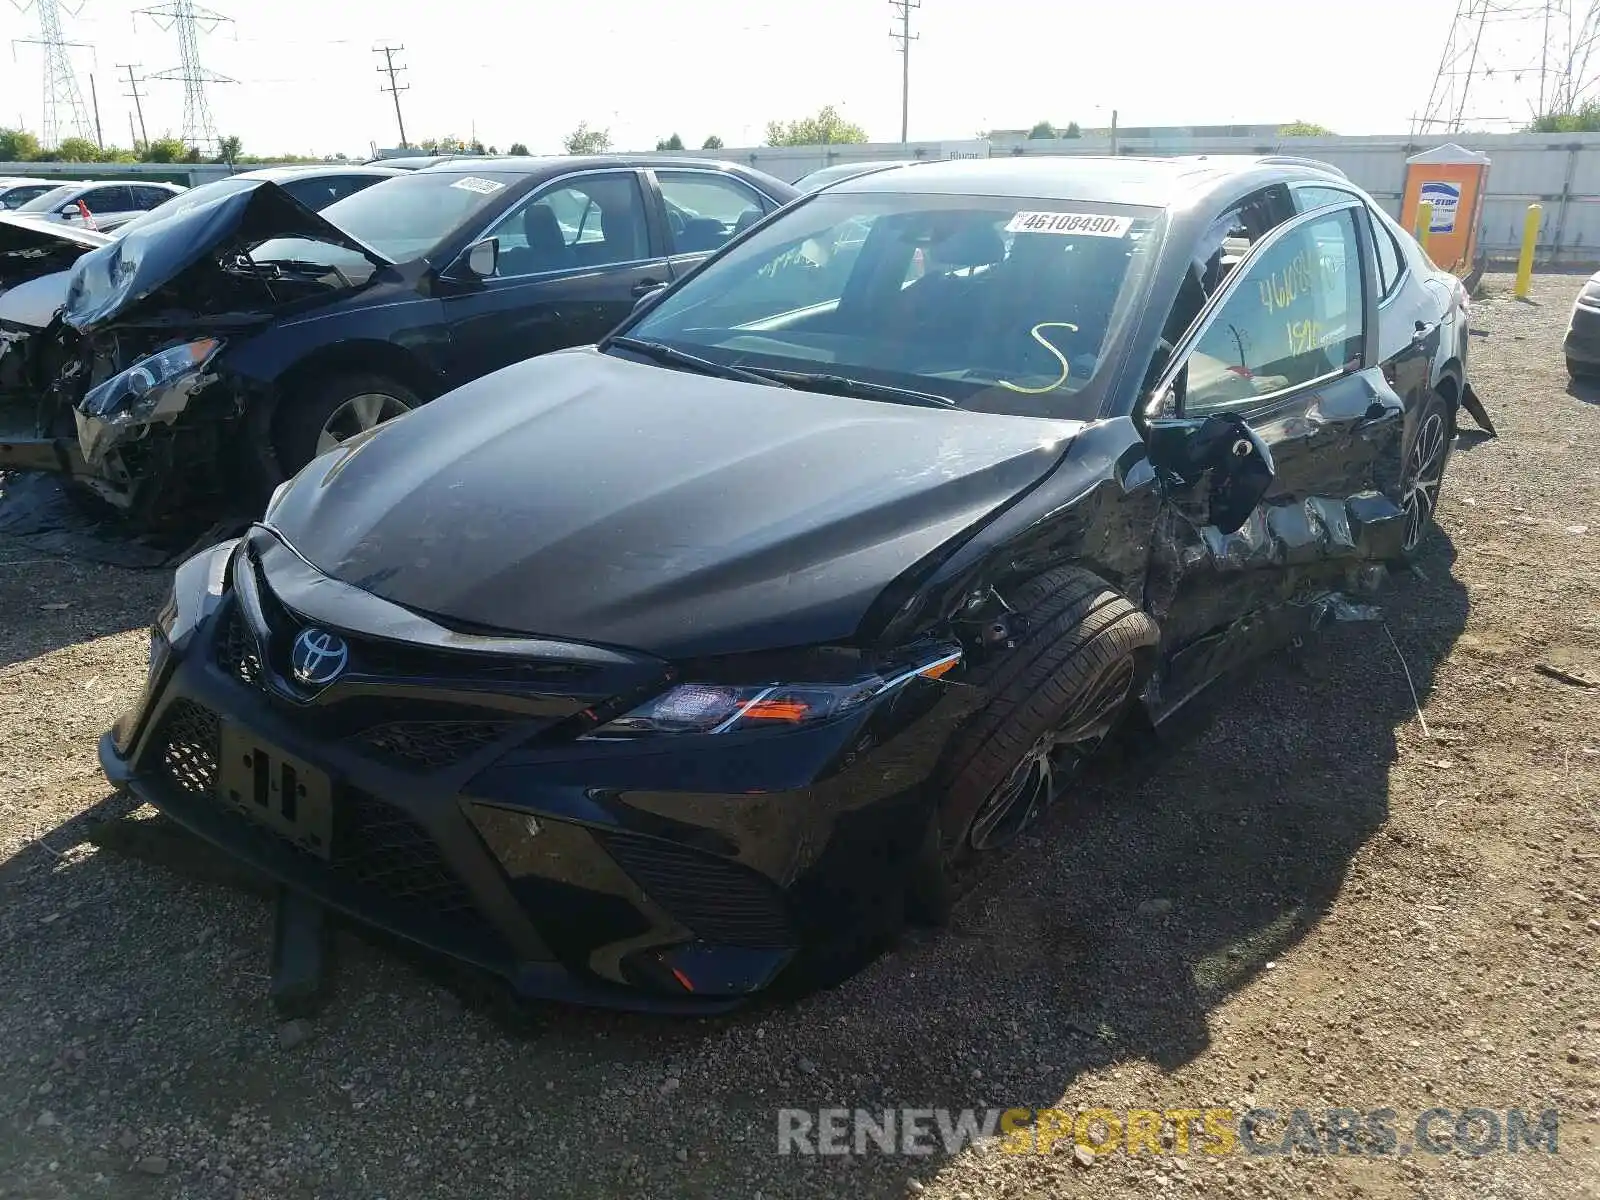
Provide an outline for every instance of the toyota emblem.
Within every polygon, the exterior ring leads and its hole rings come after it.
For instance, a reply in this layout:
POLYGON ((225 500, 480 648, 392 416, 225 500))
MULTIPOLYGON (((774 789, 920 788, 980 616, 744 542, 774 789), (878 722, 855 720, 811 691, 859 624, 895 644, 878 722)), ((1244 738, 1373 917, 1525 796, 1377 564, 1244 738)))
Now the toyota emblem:
POLYGON ((321 686, 332 682, 346 669, 349 659, 349 644, 339 635, 317 628, 307 628, 300 633, 293 644, 291 654, 292 673, 295 680, 304 685, 321 686))

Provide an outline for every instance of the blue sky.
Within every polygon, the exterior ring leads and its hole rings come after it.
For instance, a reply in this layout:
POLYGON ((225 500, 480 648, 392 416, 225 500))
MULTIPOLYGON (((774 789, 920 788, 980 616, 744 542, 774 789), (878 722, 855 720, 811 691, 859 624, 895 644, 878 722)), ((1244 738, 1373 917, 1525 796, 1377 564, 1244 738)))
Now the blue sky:
MULTIPOLYGON (((390 99, 380 92, 373 45, 383 39, 405 44, 405 117, 411 141, 446 133, 551 151, 580 119, 611 128, 617 149, 646 148, 674 130, 693 146, 714 132, 730 145, 760 142, 767 120, 795 117, 831 102, 879 141, 899 139, 900 60, 888 35, 894 15, 885 0, 780 0, 765 7, 735 0, 611 0, 606 5, 456 0, 446 4, 372 0, 213 0, 236 20, 201 39, 204 64, 242 81, 210 89, 219 132, 238 134, 250 152, 363 152, 397 142, 390 99)), ((1337 6, 1242 0, 1223 5, 1151 0, 1049 3, 1031 0, 927 0, 916 15, 910 132, 913 139, 964 138, 988 127, 1025 127, 1040 119, 1103 125, 1115 106, 1124 125, 1315 120, 1344 133, 1402 132, 1424 104, 1455 0, 1345 0, 1337 6)), ((65 18, 68 34, 95 47, 73 53, 87 101, 89 73, 96 75, 106 139, 127 143, 129 109, 114 64, 134 60, 148 73, 177 64, 177 39, 134 11, 133 0, 87 0, 79 16, 65 18)), ((0 124, 40 125, 41 95, 39 48, 19 45, 0 73, 0 124)), ((182 85, 150 80, 145 114, 152 136, 181 128, 182 85)), ((36 36, 35 16, 0 4, 0 40, 36 36)))

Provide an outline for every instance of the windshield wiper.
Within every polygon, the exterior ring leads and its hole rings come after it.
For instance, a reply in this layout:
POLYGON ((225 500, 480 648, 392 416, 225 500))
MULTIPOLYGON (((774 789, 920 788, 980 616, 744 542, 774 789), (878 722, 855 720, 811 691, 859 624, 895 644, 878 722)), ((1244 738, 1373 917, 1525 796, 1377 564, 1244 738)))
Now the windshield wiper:
POLYGON ((761 369, 751 369, 764 377, 801 389, 854 397, 885 400, 928 407, 959 409, 960 405, 949 398, 932 393, 833 374, 761 369))
POLYGON ((703 374, 765 385, 790 386, 783 381, 765 374, 715 362, 677 349, 662 343, 622 336, 609 339, 608 345, 618 346, 665 364, 683 367, 703 374))

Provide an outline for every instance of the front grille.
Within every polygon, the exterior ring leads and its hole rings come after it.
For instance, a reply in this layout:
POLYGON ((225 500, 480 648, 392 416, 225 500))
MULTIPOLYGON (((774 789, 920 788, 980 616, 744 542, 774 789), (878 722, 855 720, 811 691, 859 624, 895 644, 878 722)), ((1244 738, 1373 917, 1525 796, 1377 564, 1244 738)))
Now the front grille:
POLYGON ((215 638, 215 660, 224 671, 250 686, 259 686, 262 678, 262 661, 259 646, 248 625, 237 601, 228 605, 215 638))
POLYGON ((401 721, 372 726, 353 735, 349 740, 364 751, 400 767, 430 771, 452 766, 492 743, 518 722, 509 721, 401 721))
POLYGON ((746 947, 784 947, 796 944, 783 896, 772 883, 749 868, 665 840, 614 831, 596 834, 608 853, 657 902, 704 941, 746 947))
MULTIPOLYGON (((290 839, 219 804, 214 813, 229 823, 230 836, 266 849, 266 853, 291 854, 331 870, 335 875, 389 902, 435 919, 473 926, 475 932, 484 933, 484 923, 465 888, 446 863, 431 835, 400 809, 358 789, 344 789, 332 860, 320 860, 290 839)), ((189 797, 210 799, 216 792, 221 731, 220 719, 208 709, 181 698, 168 709, 156 738, 157 760, 167 783, 189 797)))

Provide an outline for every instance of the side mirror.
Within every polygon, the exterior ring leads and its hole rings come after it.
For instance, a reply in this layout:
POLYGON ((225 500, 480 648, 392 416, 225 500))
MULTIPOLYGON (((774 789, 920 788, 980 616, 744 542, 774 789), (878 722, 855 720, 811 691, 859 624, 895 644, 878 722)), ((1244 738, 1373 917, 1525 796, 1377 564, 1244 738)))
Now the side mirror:
POLYGON ((640 294, 632 310, 632 315, 638 315, 654 305, 665 291, 668 285, 661 282, 640 294))
POLYGON ((469 246, 466 255, 466 268, 473 276, 481 279, 493 277, 498 269, 499 243, 497 238, 488 238, 469 246))
POLYGON ((1150 462, 1167 481, 1189 488, 1209 479, 1209 522, 1226 534, 1239 530, 1266 495, 1275 477, 1275 464, 1269 447, 1253 429, 1237 415, 1218 413, 1199 420, 1160 420, 1151 423, 1148 441, 1150 462))

